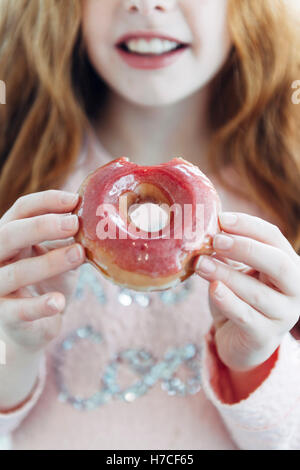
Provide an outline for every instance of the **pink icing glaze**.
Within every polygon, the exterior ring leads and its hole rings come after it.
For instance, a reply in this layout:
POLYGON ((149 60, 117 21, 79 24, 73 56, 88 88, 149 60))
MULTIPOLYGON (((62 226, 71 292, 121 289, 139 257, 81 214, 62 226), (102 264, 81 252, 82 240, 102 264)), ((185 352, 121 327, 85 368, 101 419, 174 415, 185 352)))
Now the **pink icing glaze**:
MULTIPOLYGON (((182 265, 187 253, 199 253, 205 244, 218 230, 218 216, 221 206, 219 198, 212 184, 204 174, 195 166, 180 158, 175 158, 169 162, 158 165, 154 167, 137 165, 122 157, 98 169, 83 183, 85 187, 78 212, 80 222, 85 237, 94 242, 112 256, 114 262, 122 269, 148 275, 152 277, 173 275, 182 270, 182 265), (140 183, 149 183, 159 188, 171 204, 179 204, 182 208, 185 203, 195 208, 198 203, 205 212, 200 211, 201 220, 199 225, 201 229, 196 232, 196 212, 194 208, 191 219, 192 227, 185 223, 182 235, 178 240, 178 233, 174 238, 174 224, 171 219, 169 230, 170 237, 165 239, 161 231, 156 238, 149 238, 146 232, 141 232, 138 238, 126 230, 127 239, 122 239, 120 234, 124 227, 119 211, 119 197, 127 191, 134 191, 140 183), (116 239, 107 238, 102 241, 97 235, 97 226, 102 216, 97 214, 97 210, 103 203, 112 205, 112 211, 104 216, 110 217, 110 226, 115 228, 116 239), (185 236, 187 226, 195 232, 192 244, 185 236)), ((177 220, 183 221, 182 217, 177 220)))

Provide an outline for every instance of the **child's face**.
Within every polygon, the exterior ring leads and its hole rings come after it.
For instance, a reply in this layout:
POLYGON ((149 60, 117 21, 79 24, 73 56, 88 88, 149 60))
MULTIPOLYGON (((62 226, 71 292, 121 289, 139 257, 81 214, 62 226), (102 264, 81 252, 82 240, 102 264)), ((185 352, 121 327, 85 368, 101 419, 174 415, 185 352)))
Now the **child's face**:
MULTIPOLYGON (((160 106, 177 102, 199 90, 211 80, 223 65, 228 55, 231 45, 227 24, 227 0, 83 0, 83 34, 89 57, 94 67, 110 88, 128 100, 141 105, 160 106), (170 48, 177 45, 156 41, 152 43, 151 56, 146 58, 136 54, 122 51, 117 47, 118 42, 128 34, 134 34, 134 38, 142 39, 146 32, 151 32, 155 36, 167 36, 182 44, 189 44, 186 48, 176 52, 161 55, 162 47, 170 48), (154 52, 161 54, 153 56, 154 52)), ((146 43, 136 42, 130 46, 141 48, 146 43)), ((145 45, 149 48, 149 42, 145 45)))

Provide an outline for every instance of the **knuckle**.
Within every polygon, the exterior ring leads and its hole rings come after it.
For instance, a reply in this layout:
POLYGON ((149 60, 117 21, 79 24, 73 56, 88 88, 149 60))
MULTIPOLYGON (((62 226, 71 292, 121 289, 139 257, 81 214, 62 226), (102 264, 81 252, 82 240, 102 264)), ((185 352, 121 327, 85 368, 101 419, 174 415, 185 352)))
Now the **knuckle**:
POLYGON ((253 323, 253 311, 252 307, 246 304, 245 307, 244 311, 241 314, 240 318, 240 322, 242 325, 249 326, 253 323))
MULTIPOLYGON (((245 326, 249 324, 250 307, 246 305, 242 309, 240 304, 235 302, 230 308, 230 312, 233 317, 234 317, 236 322, 241 326, 245 326)), ((227 311, 229 310, 227 307, 227 311)))
POLYGON ((253 225, 256 226, 259 231, 265 231, 265 221, 260 218, 261 217, 255 216, 251 216, 253 225))
POLYGON ((57 195, 58 191, 56 190, 51 189, 49 190, 43 191, 40 193, 40 197, 42 198, 43 203, 45 203, 50 200, 57 198, 57 195))
POLYGON ((35 193, 36 198, 38 199, 38 203, 39 207, 46 208, 49 206, 49 201, 53 201, 53 199, 56 199, 56 193, 59 191, 53 190, 44 190, 46 191, 42 191, 35 193))
POLYGON ((244 252, 245 254, 248 259, 252 257, 253 253, 253 243, 252 241, 247 239, 243 241, 244 248, 243 246, 244 252))
POLYGON ((297 312, 292 312, 289 317, 289 322, 288 329, 290 330, 298 323, 299 319, 299 312, 295 313, 297 312))
POLYGON ((253 216, 253 219, 252 219, 255 225, 259 227, 259 228, 263 228, 264 222, 261 218, 257 216, 253 216))
POLYGON ((36 193, 35 194, 36 200, 38 201, 38 205, 41 207, 45 207, 46 201, 45 193, 48 191, 40 191, 36 193))
POLYGON ((292 320, 292 326, 295 326, 298 322, 300 317, 300 313, 299 309, 293 313, 292 320))
POLYGON ((5 243, 6 250, 9 250, 9 244, 11 240, 11 238, 9 235, 10 223, 8 223, 0 227, 0 245, 4 245, 5 243))
POLYGON ((283 235, 281 231, 277 225, 273 224, 271 224, 271 229, 275 237, 278 238, 282 236, 283 235))
POLYGON ((278 250, 280 254, 280 258, 278 264, 277 270, 277 274, 280 279, 284 279, 289 275, 290 269, 290 258, 284 253, 279 250, 278 250))
POLYGON ((43 215, 35 218, 35 229, 37 233, 41 235, 46 233, 48 234, 53 232, 59 223, 57 222, 58 218, 56 215, 52 214, 46 214, 48 215, 43 215))
POLYGON ((255 290, 257 291, 253 292, 252 297, 253 306, 256 308, 264 309, 264 308, 267 303, 266 293, 265 291, 255 290))
POLYGON ((18 306, 17 315, 17 319, 18 317, 19 321, 24 322, 28 321, 30 318, 30 316, 28 310, 27 310, 25 305, 23 304, 18 306))
POLYGON ((217 275, 219 270, 220 273, 222 278, 222 281, 226 284, 230 285, 231 284, 232 274, 229 268, 224 268, 223 271, 221 267, 218 267, 217 270, 217 275))
POLYGON ((61 191, 52 189, 44 191, 41 193, 43 200, 43 204, 45 205, 49 205, 49 201, 55 201, 59 206, 60 204, 60 197, 61 191))
POLYGON ((300 255, 296 252, 294 250, 294 259, 298 269, 299 269, 299 279, 300 277, 300 255))
POLYGON ((292 307, 289 305, 287 306, 286 311, 290 320, 290 325, 289 329, 293 328, 294 325, 299 321, 300 313, 300 303, 299 299, 292 299, 295 301, 292 303, 292 307))
POLYGON ((43 233, 45 230, 47 224, 47 220, 46 218, 41 216, 42 217, 36 217, 34 220, 34 231, 39 234, 43 233))
POLYGON ((8 265, 6 270, 7 274, 8 285, 11 286, 12 291, 16 290, 17 287, 20 283, 20 271, 19 267, 17 263, 9 265, 8 265))
POLYGON ((54 267, 55 265, 54 258, 51 252, 49 252, 43 256, 43 269, 46 273, 48 275, 54 272, 54 267))
POLYGON ((62 263, 59 255, 60 251, 61 250, 53 250, 44 255, 43 256, 44 261, 45 265, 45 268, 48 274, 55 274, 58 270, 62 263))
POLYGON ((49 198, 58 198, 61 192, 61 191, 53 189, 48 189, 50 190, 47 190, 43 192, 44 196, 44 197, 49 198))
POLYGON ((24 213, 24 209, 27 203, 29 196, 27 195, 23 195, 16 200, 12 207, 12 210, 16 217, 21 218, 24 213))
POLYGON ((247 308, 247 312, 243 313, 239 313, 237 316, 237 320, 238 322, 241 326, 245 326, 249 324, 249 313, 247 308))
POLYGON ((220 277, 222 281, 225 285, 227 284, 229 288, 231 287, 234 282, 236 275, 236 273, 230 267, 224 266, 219 265, 217 268, 217 275, 220 275, 220 277))

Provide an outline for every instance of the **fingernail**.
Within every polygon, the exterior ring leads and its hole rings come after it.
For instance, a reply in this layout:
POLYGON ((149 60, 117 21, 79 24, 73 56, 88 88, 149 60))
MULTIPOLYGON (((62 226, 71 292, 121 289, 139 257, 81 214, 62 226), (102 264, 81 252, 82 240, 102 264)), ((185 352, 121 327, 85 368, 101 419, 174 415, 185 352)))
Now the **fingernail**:
POLYGON ((79 245, 77 245, 74 247, 69 248, 66 252, 66 257, 69 263, 73 264, 77 263, 82 259, 83 255, 83 250, 81 246, 79 245))
POLYGON ((61 217, 60 221, 61 225, 61 229, 64 231, 69 231, 75 229, 78 223, 78 217, 75 215, 68 215, 70 216, 65 216, 61 217))
POLYGON ((230 213, 221 213, 219 216, 219 220, 220 218, 221 225, 228 226, 232 226, 236 224, 238 219, 237 215, 230 213))
POLYGON ((215 236, 213 244, 214 246, 214 248, 221 250, 226 250, 230 249, 233 245, 234 241, 232 237, 225 235, 221 234, 219 234, 215 236))
POLYGON ((196 270, 201 272, 205 274, 209 274, 213 273, 216 269, 216 266, 214 262, 208 258, 206 257, 201 256, 198 261, 196 266, 196 270))
POLYGON ((223 284, 219 282, 214 292, 214 296, 219 300, 221 300, 223 299, 225 295, 225 291, 224 286, 223 284))
POLYGON ((65 205, 71 205, 76 203, 78 199, 78 194, 68 193, 69 192, 64 192, 61 197, 61 202, 65 205))
POLYGON ((65 305, 64 299, 61 297, 56 297, 52 296, 48 298, 47 302, 47 306, 50 307, 51 310, 55 312, 59 312, 62 311, 65 305))

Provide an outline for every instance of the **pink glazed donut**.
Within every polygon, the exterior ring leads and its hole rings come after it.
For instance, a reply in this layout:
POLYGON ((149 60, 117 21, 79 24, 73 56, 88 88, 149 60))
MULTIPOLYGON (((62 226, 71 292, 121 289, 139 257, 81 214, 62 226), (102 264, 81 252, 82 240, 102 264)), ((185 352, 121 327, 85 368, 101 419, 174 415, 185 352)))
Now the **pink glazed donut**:
POLYGON ((150 291, 165 290, 175 286, 194 273, 193 262, 197 255, 213 253, 212 239, 220 230, 218 216, 221 210, 221 204, 218 194, 209 179, 195 166, 181 158, 175 158, 168 162, 154 166, 140 166, 123 157, 102 166, 86 178, 79 189, 79 203, 75 211, 79 218, 80 227, 75 239, 85 248, 87 259, 111 281, 124 287, 139 291, 150 291), (149 209, 155 214, 149 226, 149 209), (145 220, 145 207, 148 211, 148 215, 145 220), (159 208, 159 212, 153 212, 154 208, 159 208))

